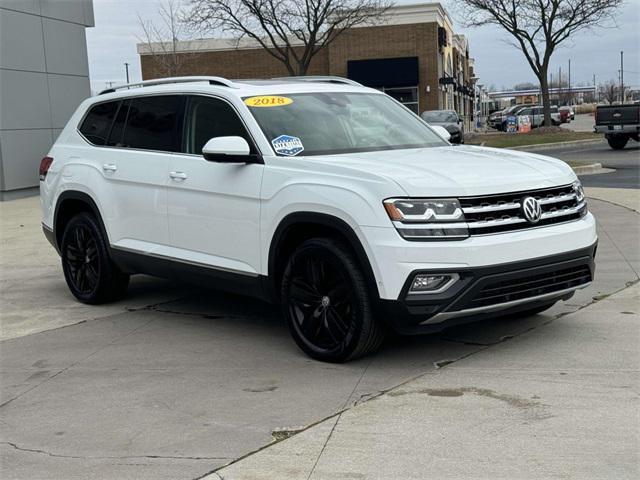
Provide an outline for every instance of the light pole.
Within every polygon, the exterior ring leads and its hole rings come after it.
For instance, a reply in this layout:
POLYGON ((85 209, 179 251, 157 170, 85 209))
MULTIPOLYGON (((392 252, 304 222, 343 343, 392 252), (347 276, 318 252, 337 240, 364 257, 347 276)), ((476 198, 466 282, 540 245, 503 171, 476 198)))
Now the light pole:
POLYGON ((125 65, 126 75, 126 82, 128 85, 129 81, 129 63, 125 62, 124 65, 125 65))
POLYGON ((568 62, 568 88, 569 100, 569 104, 572 105, 573 103, 572 99, 571 84, 571 59, 569 59, 568 62))
POLYGON ((625 99, 624 84, 624 66, 623 59, 624 53, 622 50, 620 53, 620 80, 621 100, 621 104, 624 104, 625 99))

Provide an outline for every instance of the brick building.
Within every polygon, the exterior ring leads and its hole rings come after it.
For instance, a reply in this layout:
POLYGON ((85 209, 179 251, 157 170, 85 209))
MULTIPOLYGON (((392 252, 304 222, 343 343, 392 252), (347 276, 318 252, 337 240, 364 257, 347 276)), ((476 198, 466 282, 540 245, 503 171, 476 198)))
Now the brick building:
MULTIPOLYGON (((334 75, 353 79, 365 85, 383 90, 417 112, 435 109, 453 109, 468 119, 472 116, 475 78, 472 59, 469 55, 469 46, 465 36, 454 34, 450 16, 439 2, 392 7, 376 25, 355 27, 344 33, 314 57, 307 75, 334 75)), ((171 48, 151 48, 144 44, 138 45, 143 79, 181 75, 212 75, 234 79, 251 78, 268 78, 288 75, 285 67, 251 40, 203 39, 176 43, 175 49, 180 57, 178 71, 168 72, 157 59, 158 51, 172 51, 171 48)))

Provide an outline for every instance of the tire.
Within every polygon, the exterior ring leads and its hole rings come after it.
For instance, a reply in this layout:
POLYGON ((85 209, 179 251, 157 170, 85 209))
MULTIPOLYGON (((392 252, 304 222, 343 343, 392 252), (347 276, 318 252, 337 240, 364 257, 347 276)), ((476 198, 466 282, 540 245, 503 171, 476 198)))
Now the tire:
POLYGON ((609 137, 607 140, 610 147, 615 150, 619 150, 624 149, 627 143, 629 138, 628 137, 618 136, 612 136, 614 137, 609 137))
POLYGON ((291 334, 298 346, 310 357, 324 362, 341 363, 364 356, 377 350, 384 340, 385 327, 374 315, 371 295, 361 268, 352 252, 341 242, 328 238, 316 238, 305 241, 297 248, 288 260, 283 276, 281 294, 283 312, 291 334))
POLYGON ((79 301, 89 304, 97 304, 104 303, 122 298, 126 293, 129 281, 129 275, 121 272, 111 259, 107 247, 107 241, 95 217, 88 213, 80 213, 72 218, 65 227, 60 247, 62 266, 66 282, 71 292, 79 301))

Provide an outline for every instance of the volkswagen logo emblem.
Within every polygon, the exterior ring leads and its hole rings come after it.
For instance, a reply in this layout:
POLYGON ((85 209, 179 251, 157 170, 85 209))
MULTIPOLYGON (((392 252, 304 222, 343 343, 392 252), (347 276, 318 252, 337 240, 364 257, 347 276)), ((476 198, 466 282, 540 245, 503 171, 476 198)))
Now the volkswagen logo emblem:
POLYGON ((525 197, 522 201, 522 212, 525 218, 529 223, 533 224, 537 223, 540 219, 542 214, 542 210, 539 201, 532 197, 525 197))

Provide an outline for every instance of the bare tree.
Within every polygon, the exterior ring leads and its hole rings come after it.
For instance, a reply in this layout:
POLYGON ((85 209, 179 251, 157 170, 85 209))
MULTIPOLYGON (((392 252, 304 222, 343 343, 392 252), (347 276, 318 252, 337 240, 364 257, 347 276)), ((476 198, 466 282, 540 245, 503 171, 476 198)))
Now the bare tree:
POLYGON ((467 26, 497 25, 507 31, 512 39, 511 44, 522 51, 528 63, 538 79, 542 93, 544 112, 545 126, 551 125, 548 73, 551 58, 555 50, 578 32, 606 25, 613 17, 614 10, 622 4, 624 0, 461 0, 467 26))
POLYGON ((614 103, 618 99, 619 95, 619 85, 616 81, 612 79, 600 84, 598 88, 599 92, 599 97, 603 100, 610 104, 614 103))
POLYGON ((358 25, 371 24, 378 20, 392 4, 386 0, 191 0, 191 9, 184 19, 197 32, 214 32, 221 31, 230 35, 239 41, 246 38, 254 41, 276 59, 283 63, 290 75, 305 75, 314 56, 337 38, 347 29, 358 25))
POLYGON ((167 0, 159 6, 157 21, 145 20, 138 14, 138 21, 141 31, 139 39, 141 51, 152 57, 157 76, 168 77, 179 75, 183 66, 190 58, 190 54, 179 51, 178 46, 179 42, 188 40, 190 36, 190 31, 181 18, 184 13, 184 7, 179 0, 167 0))

